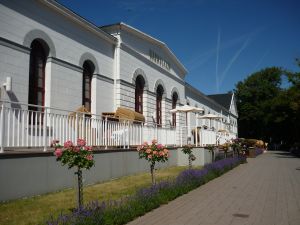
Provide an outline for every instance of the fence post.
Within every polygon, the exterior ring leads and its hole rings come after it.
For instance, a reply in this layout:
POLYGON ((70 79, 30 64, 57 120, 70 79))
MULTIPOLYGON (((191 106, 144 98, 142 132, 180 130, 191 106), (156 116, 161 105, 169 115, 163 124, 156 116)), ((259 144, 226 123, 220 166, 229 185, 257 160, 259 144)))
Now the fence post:
POLYGON ((86 124, 85 117, 85 113, 83 113, 82 116, 82 126, 81 137, 78 137, 85 140, 86 140, 87 143, 86 136, 87 138, 86 124))
POLYGON ((75 124, 75 137, 74 135, 75 138, 74 143, 76 143, 77 142, 79 129, 77 128, 79 128, 79 124, 77 123, 79 123, 78 118, 78 114, 76 111, 75 124))
POLYGON ((47 140, 46 142, 47 136, 47 108, 44 109, 43 125, 43 138, 44 146, 44 150, 43 150, 44 152, 47 151, 47 142, 46 144, 47 140))
POLYGON ((180 130, 180 145, 182 148, 183 144, 183 127, 181 127, 180 130))
POLYGON ((107 115, 105 118, 104 131, 105 135, 104 136, 104 141, 105 149, 107 149, 108 141, 107 143, 108 135, 108 121, 107 123, 108 119, 107 121, 107 115))
POLYGON ((128 120, 127 125, 127 141, 128 139, 127 145, 127 149, 129 149, 130 143, 130 129, 129 131, 130 127, 130 123, 128 120))
POLYGON ((0 121, 1 126, 0 129, 1 134, 0 137, 0 153, 3 153, 4 151, 4 126, 5 128, 4 123, 4 102, 2 102, 1 110, 0 121))
POLYGON ((155 130, 156 128, 155 135, 156 137, 153 138, 156 139, 158 142, 158 124, 156 122, 155 127, 156 125, 155 130))

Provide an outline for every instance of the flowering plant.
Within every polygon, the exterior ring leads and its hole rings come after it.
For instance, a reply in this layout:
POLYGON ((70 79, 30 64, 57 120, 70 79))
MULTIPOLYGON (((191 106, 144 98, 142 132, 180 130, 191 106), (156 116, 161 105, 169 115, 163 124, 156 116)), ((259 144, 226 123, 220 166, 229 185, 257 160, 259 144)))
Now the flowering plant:
POLYGON ((58 140, 54 140, 51 145, 51 146, 55 148, 54 155, 56 156, 56 160, 61 162, 63 166, 67 164, 69 169, 75 167, 77 167, 77 171, 75 173, 77 176, 77 199, 78 207, 80 210, 83 206, 83 188, 82 173, 82 169, 89 169, 93 166, 95 162, 93 158, 93 156, 92 147, 88 146, 86 146, 86 141, 83 139, 78 139, 76 145, 74 145, 72 141, 66 141, 63 146, 60 145, 58 140))
POLYGON ((169 151, 161 144, 157 144, 157 140, 153 140, 151 144, 149 144, 146 142, 144 142, 144 144, 138 147, 137 150, 139 154, 139 158, 145 158, 148 162, 152 163, 159 162, 164 162, 168 160, 169 156, 169 151))
POLYGON ((154 171, 155 163, 158 162, 165 162, 168 160, 169 156, 169 151, 161 144, 157 144, 157 142, 156 140, 152 140, 152 143, 149 144, 146 142, 140 146, 139 145, 137 149, 139 156, 139 158, 145 158, 150 164, 150 169, 152 180, 152 184, 155 184, 154 171))
POLYGON ((75 166, 81 169, 83 168, 88 169, 89 169, 93 166, 95 162, 93 158, 92 147, 88 146, 86 146, 86 143, 84 139, 78 139, 76 145, 73 144, 72 141, 66 141, 62 147, 59 143, 59 141, 55 140, 52 142, 52 146, 56 148, 54 153, 57 158, 56 159, 57 161, 61 161, 62 165, 66 165, 67 164, 69 169, 75 166))

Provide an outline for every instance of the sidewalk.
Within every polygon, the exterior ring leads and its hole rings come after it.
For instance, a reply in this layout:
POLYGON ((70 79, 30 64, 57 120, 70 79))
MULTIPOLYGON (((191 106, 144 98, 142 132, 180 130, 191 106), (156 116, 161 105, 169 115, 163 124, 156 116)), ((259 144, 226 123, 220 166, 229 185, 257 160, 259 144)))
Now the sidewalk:
POLYGON ((284 152, 269 152, 259 156, 254 159, 248 159, 248 163, 238 167, 218 178, 163 206, 129 223, 129 225, 230 225, 300 225, 300 158, 295 158, 284 152))

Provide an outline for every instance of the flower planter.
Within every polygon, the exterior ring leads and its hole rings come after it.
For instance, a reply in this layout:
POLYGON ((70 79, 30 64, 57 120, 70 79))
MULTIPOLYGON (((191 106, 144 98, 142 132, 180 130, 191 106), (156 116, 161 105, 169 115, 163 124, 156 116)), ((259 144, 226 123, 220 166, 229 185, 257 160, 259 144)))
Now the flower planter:
POLYGON ((249 151, 248 149, 249 154, 248 157, 251 158, 255 158, 256 156, 256 152, 254 148, 255 147, 249 147, 249 151))

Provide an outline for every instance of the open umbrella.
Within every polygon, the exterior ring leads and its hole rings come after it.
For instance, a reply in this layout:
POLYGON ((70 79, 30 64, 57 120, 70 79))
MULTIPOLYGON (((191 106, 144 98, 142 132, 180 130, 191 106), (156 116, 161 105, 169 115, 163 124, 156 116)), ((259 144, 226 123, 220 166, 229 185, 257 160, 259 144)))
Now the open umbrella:
POLYGON ((185 112, 186 114, 186 127, 188 126, 187 115, 188 112, 192 112, 197 113, 195 112, 200 112, 204 111, 204 109, 196 107, 195 107, 188 105, 184 105, 182 106, 178 106, 175 108, 169 111, 172 113, 181 112, 185 112))
POLYGON ((211 127, 211 120, 214 119, 215 120, 220 119, 223 117, 212 114, 208 114, 198 117, 200 119, 209 119, 210 121, 210 129, 211 127))

